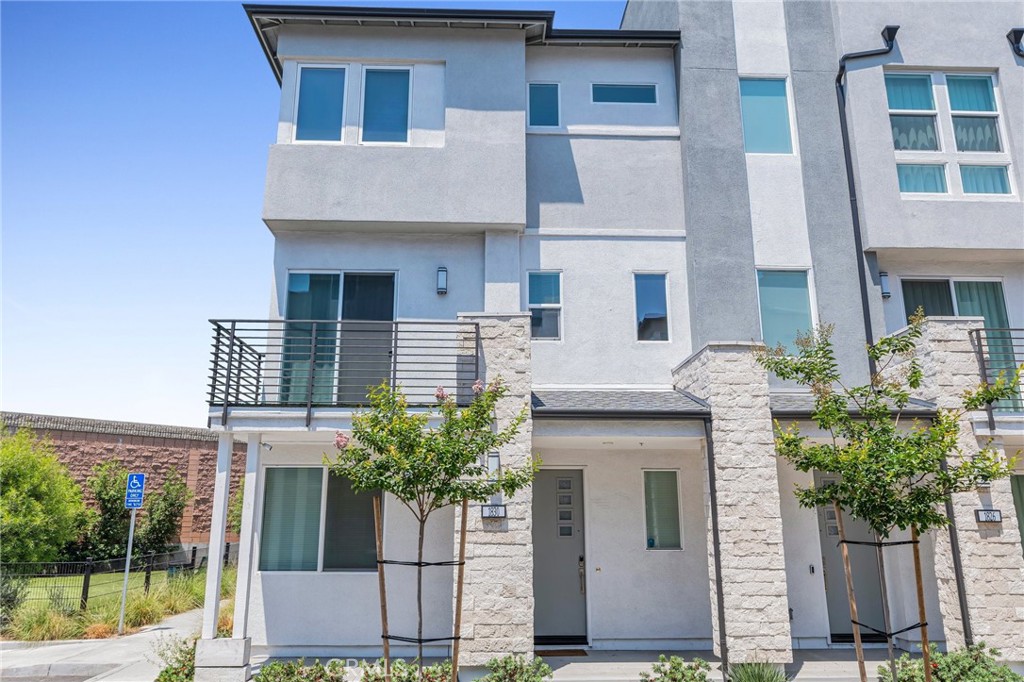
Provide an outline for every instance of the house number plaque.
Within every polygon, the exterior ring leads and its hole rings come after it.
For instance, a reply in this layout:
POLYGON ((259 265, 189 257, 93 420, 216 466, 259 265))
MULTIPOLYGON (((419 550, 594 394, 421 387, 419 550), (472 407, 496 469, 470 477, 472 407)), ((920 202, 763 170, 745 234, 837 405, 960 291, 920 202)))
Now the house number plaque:
POLYGON ((502 504, 496 505, 481 505, 482 518, 498 519, 502 518, 506 518, 506 505, 502 504))
POLYGON ((1002 514, 1001 510, 991 509, 977 509, 975 512, 977 521, 980 523, 1002 523, 1002 514))

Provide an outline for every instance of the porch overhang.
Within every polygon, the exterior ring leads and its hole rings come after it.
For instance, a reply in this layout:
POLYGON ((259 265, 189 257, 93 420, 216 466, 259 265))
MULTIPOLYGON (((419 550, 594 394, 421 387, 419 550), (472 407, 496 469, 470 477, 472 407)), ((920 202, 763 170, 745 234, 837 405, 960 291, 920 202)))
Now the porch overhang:
MULTIPOLYGON (((804 391, 782 390, 772 390, 770 394, 770 406, 773 417, 802 418, 810 418, 815 408, 815 398, 812 393, 804 391)), ((936 417, 938 407, 935 403, 911 397, 908 404, 901 412, 905 415, 924 419, 936 417)), ((860 412, 851 408, 850 415, 856 415, 860 412)), ((894 407, 893 412, 897 412, 894 407)))
POLYGON ((691 394, 683 391, 668 389, 548 389, 536 388, 532 394, 532 414, 534 419, 617 420, 702 420, 711 416, 710 404, 691 394))

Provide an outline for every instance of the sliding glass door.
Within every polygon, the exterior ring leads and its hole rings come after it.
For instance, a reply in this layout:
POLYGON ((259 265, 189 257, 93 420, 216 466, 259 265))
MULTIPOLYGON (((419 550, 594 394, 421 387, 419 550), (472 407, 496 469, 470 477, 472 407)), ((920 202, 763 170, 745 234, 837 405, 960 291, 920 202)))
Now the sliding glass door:
POLYGON ((286 320, 282 351, 281 402, 303 404, 310 400, 315 404, 333 403, 334 366, 336 362, 340 284, 340 276, 336 274, 291 273, 289 277, 286 305, 286 320))

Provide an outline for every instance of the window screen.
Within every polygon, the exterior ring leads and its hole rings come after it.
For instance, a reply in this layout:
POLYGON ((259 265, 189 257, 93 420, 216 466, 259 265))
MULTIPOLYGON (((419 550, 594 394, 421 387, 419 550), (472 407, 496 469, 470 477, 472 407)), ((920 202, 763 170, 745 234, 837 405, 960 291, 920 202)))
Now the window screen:
POLYGON ((677 474, 673 471, 644 471, 644 491, 647 535, 646 542, 647 549, 681 549, 680 523, 677 479, 677 474))

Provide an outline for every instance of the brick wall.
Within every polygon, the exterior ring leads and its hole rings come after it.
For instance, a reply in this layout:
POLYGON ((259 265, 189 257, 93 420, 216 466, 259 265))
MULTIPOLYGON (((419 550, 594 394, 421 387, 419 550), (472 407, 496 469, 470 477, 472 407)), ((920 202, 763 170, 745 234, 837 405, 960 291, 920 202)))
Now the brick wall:
MULTIPOLYGON (((175 469, 184 478, 193 495, 183 513, 180 535, 181 544, 206 544, 209 538, 217 448, 217 440, 197 440, 186 438, 101 433, 93 431, 32 428, 40 436, 48 436, 53 443, 61 462, 65 464, 76 481, 81 485, 87 504, 93 500, 84 483, 99 462, 111 459, 119 460, 130 470, 147 473, 147 493, 151 494, 160 488, 169 472, 175 469)), ((235 491, 244 472, 245 460, 245 443, 236 443, 233 456, 231 491, 235 491)), ((227 542, 237 542, 237 535, 229 532, 227 542)))

